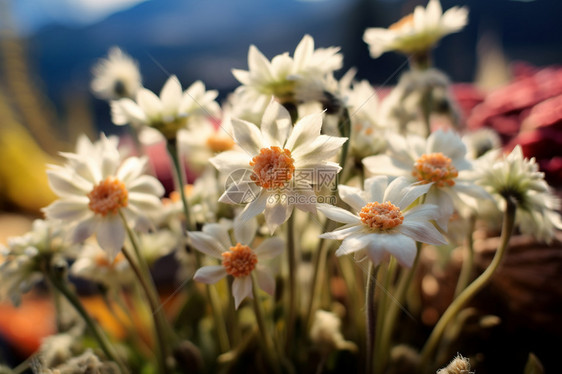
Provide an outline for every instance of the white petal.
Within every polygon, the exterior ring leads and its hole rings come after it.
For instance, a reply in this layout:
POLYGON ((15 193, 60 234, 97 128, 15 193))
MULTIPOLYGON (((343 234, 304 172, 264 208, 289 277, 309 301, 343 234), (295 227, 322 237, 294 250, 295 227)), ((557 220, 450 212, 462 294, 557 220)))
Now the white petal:
POLYGON ((304 144, 311 142, 320 135, 320 131, 322 126, 322 112, 321 113, 308 115, 304 117, 296 123, 289 137, 285 146, 287 148, 293 152, 298 152, 298 148, 304 144))
POLYGON ((188 232, 188 235, 191 240, 191 244, 194 248, 207 255, 218 259, 222 259, 221 253, 228 249, 228 247, 224 248, 219 241, 213 237, 205 233, 201 232, 188 232))
POLYGON ((362 196, 362 191, 358 188, 345 185, 338 185, 338 191, 339 195, 344 202, 351 206, 354 212, 359 212, 367 203, 362 196))
POLYGON ((275 280, 273 276, 267 269, 263 268, 258 265, 256 268, 256 277, 257 283, 261 289, 268 293, 269 295, 274 296, 275 288, 275 280))
POLYGON ((255 155, 259 154, 264 142, 260 131, 256 125, 247 121, 237 119, 233 117, 232 121, 233 133, 236 144, 243 150, 250 155, 255 155))
POLYGON ((147 89, 140 89, 137 95, 137 102, 140 107, 144 112, 148 118, 156 117, 161 115, 162 111, 162 105, 159 98, 151 91, 147 89))
POLYGON ((116 177, 127 185, 129 181, 133 181, 139 177, 143 173, 147 163, 147 159, 145 158, 130 157, 123 161, 123 162, 119 168, 116 177))
POLYGON ((62 169, 50 169, 52 170, 47 170, 48 182, 52 190, 59 196, 84 196, 92 190, 93 186, 91 183, 79 177, 68 172, 68 170, 62 169))
POLYGON ((267 238, 254 249, 254 253, 258 256, 258 261, 267 260, 274 258, 280 255, 284 251, 285 247, 285 241, 278 237, 271 237, 267 238))
POLYGON ((287 198, 288 197, 276 194, 275 195, 271 194, 269 199, 264 211, 264 215, 266 223, 271 234, 282 224, 289 218, 293 210, 294 205, 288 204, 287 198), (279 202, 273 201, 271 200, 276 200, 279 196, 279 202))
POLYGON ((220 223, 210 223, 204 225, 202 230, 203 232, 217 241, 221 244, 224 250, 229 249, 232 245, 230 237, 228 230, 231 225, 227 225, 220 223))
POLYGON ((43 210, 48 218, 53 219, 59 219, 67 221, 76 222, 85 219, 87 215, 92 215, 93 213, 88 207, 88 199, 85 197, 81 198, 58 200, 43 209, 43 210))
POLYGON ((350 224, 360 224, 360 218, 350 212, 339 207, 334 206, 327 204, 318 204, 316 208, 320 211, 330 219, 334 221, 339 222, 350 224))
POLYGON ((292 156, 295 160, 300 159, 306 164, 315 163, 328 160, 337 154, 341 149, 343 145, 348 139, 344 137, 336 137, 325 135, 320 135, 305 147, 300 147, 291 153, 292 156))
POLYGON ((380 257, 380 252, 385 251, 393 255, 402 266, 411 267, 415 258, 417 249, 414 240, 400 233, 392 234, 385 233, 377 235, 377 239, 370 242, 368 246, 367 251, 369 256, 373 255, 373 257, 380 257))
POLYGON ((123 223, 118 215, 113 215, 99 221, 96 234, 97 241, 101 248, 105 250, 108 254, 109 259, 112 261, 122 248, 125 241, 126 233, 123 223))
POLYGON ((428 137, 426 152, 431 153, 441 152, 442 153, 453 160, 458 159, 464 159, 466 154, 466 147, 461 138, 455 131, 449 131, 437 130, 428 137))
POLYGON ((141 175, 133 181, 128 184, 127 188, 129 192, 148 194, 160 197, 164 194, 165 190, 161 183, 155 178, 151 176, 147 175, 141 175))
POLYGON ((379 234, 368 234, 358 233, 347 237, 344 239, 340 247, 336 250, 335 255, 338 256, 346 255, 363 249, 367 247, 371 241, 378 240, 379 234))
POLYGON ((405 175, 409 175, 414 165, 414 162, 408 164, 402 163, 391 157, 387 155, 376 155, 374 156, 370 156, 363 159, 362 162, 364 166, 370 173, 378 175, 398 176, 405 175))
POLYGON ((252 282, 250 276, 240 277, 234 279, 232 286, 232 292, 235 299, 235 307, 237 310, 241 302, 246 298, 253 298, 252 293, 252 282))
POLYGON ((219 199, 220 202, 228 204, 246 204, 251 202, 255 200, 259 195, 262 189, 252 181, 241 181, 239 182, 234 182, 227 188, 223 194, 219 199))
POLYGON ((425 204, 433 204, 438 206, 439 210, 439 214, 436 220, 437 224, 442 230, 446 232, 450 218, 454 211, 454 204, 453 200, 446 192, 441 189, 436 188, 432 188, 426 196, 425 204))
POLYGON ((92 235, 95 231, 97 227, 97 218, 93 215, 85 220, 77 224, 77 226, 73 229, 72 236, 72 243, 81 243, 92 235))
POLYGON ((166 115, 173 115, 177 114, 180 104, 182 97, 182 88, 178 78, 174 74, 168 78, 168 79, 162 89, 160 95, 163 110, 166 115))
POLYGON ((217 265, 215 266, 206 266, 202 267, 196 271, 193 277, 195 281, 207 284, 213 284, 217 282, 223 278, 227 276, 225 268, 221 265, 217 265))
POLYGON ((384 201, 390 201, 403 211, 419 197, 428 192, 432 185, 431 183, 425 184, 411 184, 415 182, 412 178, 400 177, 392 181, 385 192, 384 201))
POLYGON ((240 222, 244 222, 256 216, 264 211, 266 207, 268 197, 270 196, 263 190, 258 198, 254 200, 246 206, 238 218, 240 222))
POLYGON ((388 185, 388 177, 384 176, 377 176, 366 179, 364 183, 366 198, 369 202, 377 202, 381 203, 386 201, 384 195, 388 185))
POLYGON ((240 169, 243 173, 244 170, 251 170, 249 162, 251 161, 252 156, 244 152, 229 150, 231 151, 226 151, 219 154, 208 160, 220 172, 225 174, 229 174, 240 169))
POLYGON ((132 100, 128 98, 124 98, 117 101, 112 101, 110 105, 111 107, 111 114, 112 122, 117 125, 125 125, 129 123, 133 124, 137 124, 146 122, 146 116, 142 109, 132 100))
POLYGON ((353 225, 355 226, 351 226, 343 228, 330 232, 324 233, 319 236, 321 238, 327 239, 342 240, 356 232, 360 231, 364 228, 360 225, 353 225))
POLYGON ((261 133, 264 140, 269 146, 275 146, 284 147, 285 142, 291 131, 292 127, 292 123, 290 115, 286 109, 276 101, 272 99, 265 111, 262 119, 261 128, 261 133))
POLYGON ((253 242, 256 232, 258 229, 258 224, 257 219, 253 218, 248 220, 244 222, 239 221, 238 217, 236 217, 233 224, 234 230, 234 235, 235 241, 244 245, 249 245, 253 242))
POLYGON ((298 72, 305 68, 306 65, 312 56, 314 51, 314 41, 312 37, 307 34, 302 39, 297 46, 295 50, 294 57, 294 72, 298 72))

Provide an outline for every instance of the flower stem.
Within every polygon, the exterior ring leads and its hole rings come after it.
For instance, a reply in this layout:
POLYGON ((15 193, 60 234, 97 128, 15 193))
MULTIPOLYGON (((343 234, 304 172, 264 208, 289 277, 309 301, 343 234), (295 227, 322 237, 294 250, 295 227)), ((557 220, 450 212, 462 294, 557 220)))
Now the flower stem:
POLYGON ((161 373, 170 373, 166 364, 166 360, 169 350, 168 346, 169 342, 166 339, 164 334, 173 331, 166 324, 166 320, 163 314, 163 310, 160 304, 157 291, 152 279, 148 266, 142 256, 136 236, 129 226, 123 214, 120 213, 123 225, 124 225, 136 256, 133 256, 125 246, 121 249, 130 266, 139 281, 147 299, 152 315, 156 339, 157 339, 158 351, 157 358, 159 369, 161 373))
POLYGON ((184 188, 185 176, 184 170, 179 156, 177 146, 174 139, 174 141, 167 141, 167 149, 170 156, 173 162, 174 169, 175 175, 176 187, 180 195, 182 201, 183 211, 185 216, 187 232, 193 230, 193 227, 187 199, 184 188))
POLYGON ((255 315, 258 326, 260 337, 262 341, 263 348, 266 358, 269 363, 271 367, 276 373, 280 373, 280 368, 277 362, 272 341, 270 340, 270 336, 267 331, 262 306, 259 300, 258 289, 257 280, 256 282, 255 274, 251 273, 252 287, 253 303, 255 315))
POLYGON ((395 258, 391 257, 387 270, 383 268, 382 276, 383 292, 384 293, 380 294, 377 309, 375 337, 374 352, 374 358, 375 360, 374 365, 375 373, 382 373, 383 365, 385 360, 383 360, 382 353, 385 347, 382 344, 382 338, 384 330, 385 315, 388 311, 388 303, 390 284, 395 275, 397 263, 395 258))
POLYGON ((375 334, 376 312, 375 298, 376 280, 376 276, 378 272, 379 266, 375 266, 370 262, 367 276, 366 291, 366 307, 365 311, 367 336, 366 337, 366 355, 365 374, 372 374, 373 370, 373 358, 375 334))
POLYGON ((290 347, 294 346, 292 341, 293 339, 296 316, 297 309, 296 300, 296 294, 297 290, 296 285, 296 273, 297 269, 296 258, 296 253, 294 233, 294 212, 289 218, 287 222, 287 246, 288 268, 289 272, 288 277, 288 307, 287 311, 288 315, 287 322, 286 347, 288 352, 290 347))
POLYGON ((394 302, 389 305, 384 320, 384 324, 380 341, 379 354, 377 357, 380 361, 380 368, 384 371, 391 347, 391 342, 390 342, 398 314, 398 311, 402 306, 406 296, 407 291, 415 273, 419 262, 422 243, 417 241, 416 245, 417 249, 413 265, 410 269, 404 269, 400 276, 396 290, 396 294, 394 302))
POLYGON ((109 360, 116 362, 119 368, 122 373, 128 373, 126 366, 115 352, 108 339, 92 319, 77 296, 69 289, 65 281, 59 276, 55 275, 52 271, 48 270, 46 274, 47 277, 52 284, 70 303, 85 322, 100 347, 109 360))
POLYGON ((455 291, 455 297, 457 297, 466 287, 469 282, 472 273, 474 260, 474 251, 473 244, 474 244, 473 237, 473 233, 476 221, 475 216, 471 216, 469 223, 469 226, 467 236, 466 255, 463 261, 462 265, 461 270, 455 291))
POLYGON ((477 278, 463 291, 459 295, 449 306, 439 320, 425 344, 422 350, 421 354, 420 369, 427 368, 432 355, 438 344, 444 331, 448 324, 475 295, 488 284, 504 257, 513 231, 516 211, 516 203, 510 199, 506 197, 506 208, 504 214, 500 243, 492 261, 483 273, 477 278))

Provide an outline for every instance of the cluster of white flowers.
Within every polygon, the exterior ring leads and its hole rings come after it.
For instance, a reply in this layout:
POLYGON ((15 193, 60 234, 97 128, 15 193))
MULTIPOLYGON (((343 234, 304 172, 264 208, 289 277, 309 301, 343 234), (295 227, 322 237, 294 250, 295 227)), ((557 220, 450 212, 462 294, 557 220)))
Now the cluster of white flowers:
MULTIPOLYGON (((140 157, 124 153, 117 137, 102 136, 95 142, 81 136, 74 153, 63 152, 64 165, 50 165, 47 172, 50 186, 59 198, 44 209, 46 221, 38 221, 29 235, 13 239, 2 252, 6 260, 0 265, 1 297, 11 297, 15 302, 60 259, 73 259, 69 273, 115 290, 135 288, 136 278, 150 275, 146 270, 174 252, 185 274, 192 274, 195 281, 213 285, 227 278, 235 309, 243 308, 243 300, 255 298, 257 286, 273 297, 280 278, 289 277, 281 292, 295 292, 295 273, 305 260, 301 252, 312 251, 297 242, 311 231, 320 239, 341 241, 335 256, 354 254, 357 261, 367 259, 377 266, 395 261, 406 268, 413 267, 422 245, 444 246, 457 239, 448 232, 453 217, 478 217, 482 201, 494 202, 503 211, 506 199, 514 199, 521 231, 550 242, 561 225, 559 204, 533 159, 526 159, 517 146, 510 155, 501 157, 497 141, 489 140, 483 145, 453 123, 441 129, 431 128, 432 108, 421 108, 426 92, 446 92, 449 82, 444 74, 436 70, 410 72, 385 99, 380 99, 369 81, 353 81, 353 71, 338 81, 333 75, 343 64, 337 47, 315 49, 313 37, 306 35, 297 46, 293 58, 286 52, 269 60, 253 45, 248 54, 248 71, 233 69, 233 74, 241 84, 222 105, 216 102, 218 91, 207 91, 203 82, 196 82, 184 91, 176 75, 166 81, 159 96, 141 86, 137 64, 116 48, 94 70, 93 91, 110 102, 113 123, 137 129, 140 157), (171 159, 177 162, 175 191, 166 191, 153 174, 142 147, 154 141, 166 141, 171 159), (187 168, 198 176, 193 185, 185 185, 183 171, 187 168), (332 221, 332 228, 318 233, 321 220, 332 221), (278 263, 282 254, 289 258, 288 269, 278 263), (424 132, 411 129, 428 121, 424 132), (159 134, 147 140, 146 131, 159 134), (326 107, 329 100, 337 109, 326 107)), ((413 14, 387 29, 368 29, 364 36, 374 58, 391 49, 417 56, 428 52, 442 36, 461 30, 467 22, 467 9, 454 7, 443 13, 438 0, 430 0, 427 8, 417 7, 413 14)), ((308 336, 328 354, 333 350, 357 351, 355 343, 346 341, 340 330, 341 321, 330 312, 317 311, 308 336)), ((75 337, 61 335, 66 348, 75 337)), ((66 360, 76 353, 65 350, 66 360)), ((216 316, 223 308, 213 306, 216 316)), ((291 329, 291 318, 283 328, 291 329)), ((258 309, 255 316, 262 327, 258 309)), ((266 333, 264 347, 269 345, 266 333)))

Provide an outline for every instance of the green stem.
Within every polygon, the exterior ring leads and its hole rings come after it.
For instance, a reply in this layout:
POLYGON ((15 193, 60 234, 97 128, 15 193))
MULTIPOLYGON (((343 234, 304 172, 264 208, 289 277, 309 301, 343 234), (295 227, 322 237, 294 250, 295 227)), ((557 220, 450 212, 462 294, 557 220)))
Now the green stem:
POLYGON ((206 289, 207 297, 210 303, 217 332, 219 343, 219 348, 222 353, 230 351, 230 345, 223 315, 221 312, 220 301, 219 296, 215 288, 210 285, 206 285, 206 289))
POLYGON ((296 285, 296 273, 297 269, 295 241, 294 234, 294 212, 289 218, 287 222, 287 241, 288 273, 288 307, 287 311, 288 315, 287 322, 286 347, 288 351, 289 348, 294 346, 292 341, 293 339, 297 308, 296 301, 296 294, 297 290, 296 285))
POLYGON ((374 365, 375 373, 382 373, 383 365, 382 353, 385 347, 382 344, 382 337, 384 330, 385 315, 388 312, 387 307, 389 297, 387 294, 389 291, 391 281, 394 277, 397 264, 395 257, 391 257, 388 267, 382 274, 383 293, 380 294, 377 308, 378 310, 376 321, 374 353, 374 358, 375 360, 374 365))
POLYGON ((166 361, 169 352, 168 342, 164 334, 167 333, 171 336, 172 328, 166 325, 166 320, 159 300, 157 291, 152 279, 149 269, 140 251, 139 244, 135 234, 130 228, 123 214, 120 212, 122 222, 126 230, 136 256, 133 256, 125 246, 121 249, 130 266, 140 283, 150 307, 153 320, 154 330, 157 341, 158 349, 157 359, 159 368, 161 373, 169 373, 166 361))
POLYGON ((394 302, 390 304, 386 312, 383 329, 380 341, 380 354, 376 357, 381 361, 380 365, 383 371, 386 366, 391 346, 391 338, 398 315, 398 311, 403 304, 406 296, 407 291, 411 283, 419 262, 422 243, 420 242, 416 242, 417 250, 415 259, 411 269, 404 269, 400 276, 396 290, 396 294, 394 302))
POLYGON ((266 358, 269 363, 271 367, 276 373, 281 373, 280 368, 277 362, 275 353, 274 352, 273 342, 270 339, 270 335, 268 334, 264 317, 264 313, 259 299, 257 282, 254 273, 251 274, 252 286, 253 303, 255 315, 258 326, 260 337, 262 341, 263 348, 266 358))
POLYGON ((369 263, 369 267, 367 276, 366 291, 365 298, 366 296, 366 304, 365 315, 367 336, 366 337, 366 355, 365 374, 372 374, 373 370, 373 359, 374 349, 376 314, 375 296, 376 282, 376 277, 379 267, 369 263))
POLYGON ((470 217, 468 232, 467 235, 467 243, 465 251, 466 256, 465 257, 462 264, 461 270, 455 291, 455 297, 457 297, 466 287, 469 282, 472 273, 474 260, 473 233, 476 221, 475 216, 470 217))
POLYGON ((170 156, 173 162, 174 169, 175 175, 176 187, 180 195, 182 201, 183 211, 185 216, 186 224, 187 231, 193 231, 193 224, 192 222, 187 199, 184 188, 185 178, 184 171, 178 152, 177 146, 174 139, 174 141, 167 141, 167 149, 170 156))
POLYGON ((475 295, 486 286, 499 266, 506 253, 513 230, 515 221, 516 207, 516 203, 507 198, 506 200, 506 209, 504 213, 503 223, 499 247, 498 248, 491 263, 481 275, 477 278, 451 303, 434 328, 421 352, 421 361, 420 369, 427 368, 433 353, 437 347, 443 333, 448 324, 475 295))
POLYGON ((109 360, 116 362, 122 373, 128 373, 126 366, 115 352, 108 339, 92 319, 77 296, 68 288, 64 280, 62 280, 59 276, 53 275, 51 271, 47 271, 46 276, 52 284, 69 302, 75 309, 85 322, 100 347, 109 360))
MULTIPOLYGON (((309 294, 309 300, 306 313, 306 324, 307 330, 311 327, 312 321, 312 316, 316 306, 316 302, 320 297, 320 291, 319 287, 322 282, 323 272, 321 269, 325 269, 326 265, 326 259, 329 246, 325 244, 327 243, 322 237, 319 241, 317 250, 315 252, 313 267, 313 276, 309 294)), ((331 220, 326 220, 323 232, 328 232, 331 220)))

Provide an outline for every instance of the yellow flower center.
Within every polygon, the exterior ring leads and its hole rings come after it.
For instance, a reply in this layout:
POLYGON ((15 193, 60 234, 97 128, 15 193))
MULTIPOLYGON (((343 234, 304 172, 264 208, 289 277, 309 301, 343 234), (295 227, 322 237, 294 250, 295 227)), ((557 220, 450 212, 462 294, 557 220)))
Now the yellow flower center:
POLYGON ((120 208, 126 207, 128 204, 128 192, 124 183, 113 177, 108 177, 93 188, 91 192, 86 196, 90 199, 88 206, 95 213, 105 216, 109 213, 116 214, 120 208))
POLYGON ((371 229, 382 230, 391 229, 398 226, 403 222, 404 218, 401 210, 390 202, 381 203, 377 202, 371 202, 364 206, 359 213, 362 223, 371 228, 371 229))
POLYGON ((222 253, 223 261, 222 259, 222 264, 226 270, 227 274, 237 277, 244 277, 249 275, 254 269, 258 261, 257 256, 250 247, 237 243, 235 247, 230 247, 229 251, 222 253))
POLYGON ((433 182, 438 187, 442 187, 447 186, 451 187, 455 185, 454 178, 458 177, 458 172, 452 164, 451 159, 440 153, 424 154, 416 161, 412 173, 412 175, 418 179, 421 183, 425 184, 433 182))
POLYGON ((209 137, 206 142, 208 147, 214 152, 217 153, 226 151, 232 149, 235 143, 233 139, 227 136, 222 136, 215 134, 209 137))
POLYGON ((282 149, 276 146, 272 146, 269 148, 262 148, 257 156, 253 157, 249 165, 253 167, 253 175, 251 175, 251 179, 259 186, 268 189, 276 188, 284 186, 292 178, 295 168, 293 159, 291 156, 291 152, 287 149, 282 149))
POLYGON ((101 252, 95 256, 94 260, 95 264, 99 267, 103 267, 112 268, 117 264, 125 259, 123 253, 119 252, 112 262, 110 262, 105 252, 101 253, 101 252))
POLYGON ((413 26, 414 21, 414 17, 413 13, 405 16, 399 20, 388 27, 389 30, 398 31, 404 29, 411 28, 409 27, 413 26))

